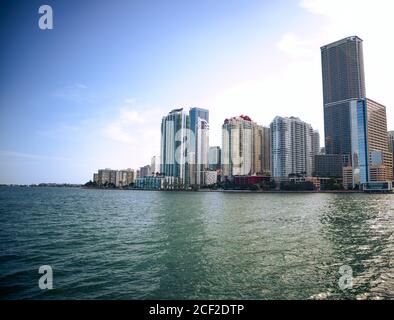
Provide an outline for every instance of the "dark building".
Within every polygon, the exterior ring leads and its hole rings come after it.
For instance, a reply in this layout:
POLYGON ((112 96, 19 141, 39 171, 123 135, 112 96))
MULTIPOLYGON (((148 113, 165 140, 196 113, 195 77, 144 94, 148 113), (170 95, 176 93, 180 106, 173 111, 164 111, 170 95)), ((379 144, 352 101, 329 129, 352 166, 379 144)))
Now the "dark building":
POLYGON ((321 47, 323 88, 324 110, 325 146, 327 154, 351 154, 351 130, 350 101, 362 99, 366 96, 362 40, 356 36, 352 36, 321 47))
POLYGON ((330 177, 341 178, 342 176, 343 159, 342 155, 332 154, 325 154, 321 155, 315 155, 315 176, 320 177, 330 177))
POLYGON ((272 180, 273 179, 269 176, 234 176, 233 178, 233 182, 235 186, 248 186, 264 182, 266 183, 270 183, 272 180))

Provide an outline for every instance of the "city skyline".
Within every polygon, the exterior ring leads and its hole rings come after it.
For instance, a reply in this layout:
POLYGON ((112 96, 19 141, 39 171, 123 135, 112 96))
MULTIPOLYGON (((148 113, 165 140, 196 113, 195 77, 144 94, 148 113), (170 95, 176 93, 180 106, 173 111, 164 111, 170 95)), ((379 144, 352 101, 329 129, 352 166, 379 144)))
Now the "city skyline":
POLYGON ((319 48, 322 44, 356 34, 366 41, 364 49, 367 95, 387 106, 388 130, 394 130, 394 120, 388 79, 394 66, 390 58, 391 43, 384 40, 390 19, 383 19, 389 10, 381 10, 390 3, 382 0, 381 6, 356 2, 353 15, 345 16, 353 9, 351 4, 329 1, 329 10, 323 1, 282 1, 274 5, 253 1, 246 5, 236 1, 179 5, 174 1, 166 8, 145 6, 141 3, 121 1, 114 7, 103 3, 95 7, 88 1, 79 7, 80 15, 75 15, 73 5, 53 1, 55 29, 46 33, 37 27, 39 1, 33 1, 23 7, 18 1, 1 11, 1 39, 11 44, 1 53, 2 87, 0 93, 2 138, 0 148, 0 183, 86 182, 96 168, 137 168, 150 163, 151 156, 159 154, 160 133, 157 129, 162 117, 172 107, 200 107, 210 110, 210 145, 220 145, 223 118, 243 113, 251 116, 259 125, 268 126, 276 115, 299 117, 319 131, 321 146, 324 138, 322 107, 321 72, 319 48), (12 35, 6 31, 8 23, 15 25, 14 18, 19 28, 12 35), (376 11, 378 6, 380 18, 363 19, 376 11), (104 17, 111 22, 102 27, 96 23, 104 17), (131 18, 143 16, 145 20, 131 18))

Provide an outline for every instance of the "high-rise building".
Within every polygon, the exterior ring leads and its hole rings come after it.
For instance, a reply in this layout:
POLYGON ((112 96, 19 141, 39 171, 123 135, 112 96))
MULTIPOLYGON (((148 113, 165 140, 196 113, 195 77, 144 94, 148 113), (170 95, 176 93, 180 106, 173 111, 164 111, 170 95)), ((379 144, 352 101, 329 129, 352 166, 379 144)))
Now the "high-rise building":
POLYGON ((190 122, 190 128, 194 135, 194 145, 190 147, 190 152, 194 152, 194 169, 196 170, 191 173, 195 176, 194 178, 195 184, 199 185, 203 184, 204 178, 204 172, 208 167, 208 161, 209 139, 209 111, 205 109, 197 108, 191 108, 189 112, 190 122))
POLYGON ((259 125, 253 125, 252 128, 252 160, 252 173, 255 174, 262 174, 262 153, 263 131, 263 127, 259 125))
POLYGON ((389 152, 393 153, 392 154, 392 160, 393 166, 392 175, 392 179, 394 182, 394 131, 389 131, 388 134, 388 142, 389 152))
POLYGON ((238 175, 251 175, 253 170, 252 166, 253 160, 253 127, 257 125, 248 116, 240 115, 242 116, 225 119, 222 129, 222 153, 221 157, 222 163, 222 176, 224 177, 231 178, 238 175))
POLYGON ((363 57, 363 47, 361 38, 352 36, 321 47, 323 87, 324 113, 325 144, 326 154, 351 154, 351 133, 350 100, 358 100, 366 97, 365 81, 363 57))
POLYGON ((367 128, 367 141, 369 178, 368 181, 373 182, 391 181, 392 179, 393 162, 392 158, 392 154, 389 150, 388 142, 386 108, 382 105, 370 99, 365 99, 364 102, 366 106, 367 128))
POLYGON ((342 155, 330 154, 318 154, 314 156, 315 160, 315 169, 314 176, 319 177, 329 177, 342 178, 343 170, 342 171, 343 166, 342 155))
POLYGON ((221 166, 221 148, 218 146, 211 146, 213 147, 209 147, 209 152, 208 156, 209 164, 209 169, 212 170, 220 170, 221 166))
POLYGON ((271 173, 271 128, 267 127, 263 127, 262 130, 262 136, 261 161, 261 165, 262 173, 268 175, 272 174, 271 173))
POLYGON ((111 184, 115 186, 116 184, 116 176, 117 172, 116 170, 112 170, 108 168, 104 169, 102 169, 98 170, 98 184, 101 185, 106 185, 111 184))
POLYGON ((149 176, 153 175, 152 174, 151 166, 149 165, 147 165, 143 167, 140 167, 139 174, 140 172, 139 178, 143 178, 149 176))
POLYGON ((161 125, 161 149, 160 160, 161 158, 160 172, 166 176, 179 178, 179 181, 186 186, 188 182, 189 173, 188 175, 187 157, 188 143, 190 136, 189 129, 190 131, 190 116, 182 109, 173 109, 167 116, 163 117, 161 125))
POLYGON ((320 152, 320 135, 318 130, 316 130, 310 129, 313 131, 311 132, 312 138, 312 174, 314 175, 316 170, 315 169, 315 156, 319 154, 320 152))
POLYGON ((387 148, 387 126, 385 107, 374 101, 366 98, 362 40, 355 36, 321 47, 323 87, 324 113, 325 137, 325 148, 326 154, 337 154, 342 155, 344 169, 342 173, 346 174, 346 182, 350 181, 349 172, 352 168, 351 187, 361 187, 368 182, 382 182, 387 181, 392 170, 392 161, 387 148))
POLYGON ((160 157, 158 156, 153 156, 151 159, 151 170, 153 175, 157 175, 155 174, 160 173, 160 157))
POLYGON ((312 174, 312 160, 313 156, 312 151, 312 133, 313 131, 311 125, 306 123, 295 117, 285 118, 276 116, 271 124, 272 150, 272 176, 279 180, 287 179, 289 175, 294 174, 304 175, 310 177, 312 174))

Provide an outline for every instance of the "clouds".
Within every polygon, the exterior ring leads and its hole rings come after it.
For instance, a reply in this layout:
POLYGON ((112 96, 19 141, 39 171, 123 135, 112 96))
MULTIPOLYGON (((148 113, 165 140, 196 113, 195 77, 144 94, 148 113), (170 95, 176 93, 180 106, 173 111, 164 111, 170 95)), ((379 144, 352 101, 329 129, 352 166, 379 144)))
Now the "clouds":
POLYGON ((161 117, 169 110, 164 110, 160 108, 137 105, 136 99, 126 99, 123 105, 119 107, 117 112, 114 115, 102 129, 102 136, 118 145, 113 147, 116 153, 114 160, 121 154, 124 159, 123 163, 129 163, 128 168, 132 163, 134 167, 145 165, 150 162, 151 156, 159 154, 160 138, 160 131, 161 117))
POLYGON ((320 46, 345 37, 353 35, 357 35, 363 39, 366 78, 367 96, 377 101, 386 105, 387 109, 388 128, 394 128, 394 106, 392 102, 392 74, 394 74, 394 60, 391 58, 394 51, 394 44, 392 40, 392 30, 394 30, 394 21, 392 18, 392 14, 394 7, 392 0, 378 0, 374 1, 362 0, 302 0, 299 5, 310 13, 319 17, 325 18, 324 22, 319 28, 312 28, 306 38, 320 40, 320 46))
POLYGON ((299 58, 309 59, 313 59, 316 55, 316 51, 312 41, 309 41, 291 32, 284 34, 280 40, 277 44, 277 48, 282 52, 286 54, 290 57, 299 58))
POLYGON ((54 91, 52 95, 55 98, 64 100, 80 104, 88 102, 90 102, 93 100, 93 96, 86 85, 78 83, 73 84, 65 86, 54 91))

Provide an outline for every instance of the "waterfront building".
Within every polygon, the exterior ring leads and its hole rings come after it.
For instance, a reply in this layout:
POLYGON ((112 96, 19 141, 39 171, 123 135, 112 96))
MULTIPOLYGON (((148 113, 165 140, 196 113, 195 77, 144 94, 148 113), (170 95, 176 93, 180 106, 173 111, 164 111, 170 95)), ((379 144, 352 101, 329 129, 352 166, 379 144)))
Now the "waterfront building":
POLYGON ((271 183, 273 179, 269 176, 257 175, 252 175, 250 176, 234 176, 233 178, 233 182, 234 186, 239 187, 249 187, 254 185, 261 184, 265 183, 267 185, 271 183))
POLYGON ((325 140, 326 154, 340 154, 349 161, 344 164, 343 177, 344 183, 349 180, 349 167, 352 167, 352 188, 361 187, 369 182, 387 181, 392 178, 392 161, 387 148, 387 124, 385 107, 378 103, 366 97, 362 41, 359 37, 353 36, 332 43, 321 48, 322 64, 325 140))
POLYGON ((208 159, 209 161, 209 169, 212 170, 220 170, 221 166, 221 148, 218 146, 211 146, 213 147, 209 147, 208 159))
POLYGON ((394 131, 389 131, 388 134, 388 142, 389 152, 393 153, 392 154, 392 160, 393 166, 392 175, 392 179, 394 182, 394 131))
POLYGON ((332 154, 319 154, 314 156, 315 160, 315 176, 320 177, 325 177, 342 178, 342 170, 343 164, 342 155, 332 154))
POLYGON ((315 170, 315 156, 319 154, 320 154, 320 135, 318 130, 313 130, 311 127, 312 133, 311 131, 312 139, 312 172, 314 176, 315 170))
POLYGON ((137 178, 135 181, 135 185, 133 186, 137 189, 150 190, 180 190, 184 189, 184 185, 181 179, 182 178, 177 177, 169 176, 171 177, 159 176, 147 176, 143 178, 137 178))
POLYGON ((343 185, 345 189, 353 189, 354 187, 354 179, 353 170, 352 166, 346 166, 342 168, 343 171, 342 176, 343 181, 343 185))
POLYGON ((325 148, 327 154, 351 154, 351 147, 350 102, 353 100, 358 100, 366 97, 365 81, 363 57, 363 45, 360 37, 352 36, 321 47, 322 72, 323 82, 324 118, 325 140, 325 148))
POLYGON ((147 166, 142 167, 141 166, 139 171, 140 173, 139 177, 142 178, 146 177, 147 176, 151 176, 152 174, 151 166, 149 165, 145 165, 147 166))
POLYGON ((98 170, 98 184, 101 185, 106 185, 111 184, 115 186, 116 184, 116 176, 117 172, 116 170, 112 170, 109 168, 105 168, 107 169, 102 169, 98 170))
POLYGON ((175 177, 180 179, 183 185, 187 186, 189 182, 189 175, 187 161, 187 155, 188 147, 194 147, 191 145, 187 145, 190 137, 190 116, 182 109, 173 109, 167 116, 163 117, 161 125, 161 152, 160 157, 161 161, 160 168, 160 172, 167 177, 175 177))
POLYGON ((259 125, 253 125, 252 128, 252 174, 261 174, 262 172, 262 157, 263 127, 259 125))
POLYGON ((216 170, 206 170, 204 173, 204 185, 209 186, 217 183, 217 179, 218 175, 216 170))
POLYGON ((287 180, 288 176, 301 174, 310 177, 312 174, 312 163, 313 159, 312 148, 312 133, 313 131, 311 125, 306 123, 295 117, 282 117, 276 116, 271 124, 271 140, 272 149, 271 153, 272 161, 272 176, 277 180, 287 180))
POLYGON ((262 127, 262 133, 261 154, 261 172, 266 175, 271 175, 271 128, 269 127, 262 127))
POLYGON ((393 159, 392 154, 389 150, 389 146, 387 132, 387 124, 386 107, 370 99, 365 99, 364 103, 366 104, 367 120, 367 145, 368 155, 369 177, 368 182, 379 182, 392 181, 393 173, 393 159))
POLYGON ((158 156, 153 156, 151 159, 151 171, 153 175, 158 175, 156 174, 160 173, 160 157, 158 156))
POLYGON ((99 178, 98 173, 94 173, 93 176, 93 182, 97 184, 98 184, 99 180, 98 176, 99 178))
POLYGON ((224 177, 231 178, 237 175, 249 175, 253 174, 254 167, 253 165, 254 159, 253 155, 258 151, 253 150, 255 146, 254 141, 254 131, 257 124, 251 120, 248 116, 240 115, 242 116, 225 119, 224 123, 222 126, 222 153, 221 157, 222 161, 222 176, 224 177))
POLYGON ((189 152, 194 152, 194 163, 192 175, 196 185, 202 185, 204 178, 204 172, 208 167, 209 136, 209 111, 205 109, 199 108, 191 108, 189 112, 190 124, 190 128, 194 135, 194 144, 190 146, 189 152))
POLYGON ((118 187, 123 187, 128 185, 127 182, 127 172, 122 170, 118 170, 120 171, 116 171, 116 181, 115 186, 118 187))
POLYGON ((126 187, 133 183, 134 181, 134 170, 130 169, 121 170, 117 171, 116 176, 116 184, 115 182, 116 187, 126 187))

